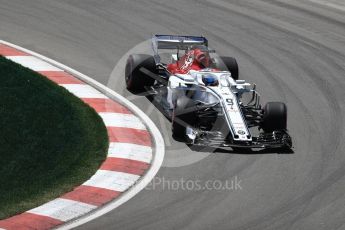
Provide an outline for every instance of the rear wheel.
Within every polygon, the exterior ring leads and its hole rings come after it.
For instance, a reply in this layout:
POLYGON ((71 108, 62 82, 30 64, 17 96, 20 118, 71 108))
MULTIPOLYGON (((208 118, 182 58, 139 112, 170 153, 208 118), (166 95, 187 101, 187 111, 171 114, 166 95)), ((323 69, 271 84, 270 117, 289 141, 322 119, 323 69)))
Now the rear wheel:
POLYGON ((154 79, 151 74, 156 74, 156 67, 154 59, 151 55, 139 54, 133 54, 128 57, 125 70, 125 78, 127 89, 130 91, 139 93, 145 91, 145 87, 153 85, 155 80, 154 79))
POLYGON ((285 104, 281 102, 268 102, 265 106, 263 110, 263 120, 261 125, 262 129, 266 132, 270 132, 277 131, 286 130, 287 126, 287 108, 285 104))
POLYGON ((231 57, 215 57, 214 60, 214 67, 217 69, 224 71, 228 71, 230 72, 232 77, 234 80, 238 80, 239 78, 239 71, 238 64, 235 58, 231 57))

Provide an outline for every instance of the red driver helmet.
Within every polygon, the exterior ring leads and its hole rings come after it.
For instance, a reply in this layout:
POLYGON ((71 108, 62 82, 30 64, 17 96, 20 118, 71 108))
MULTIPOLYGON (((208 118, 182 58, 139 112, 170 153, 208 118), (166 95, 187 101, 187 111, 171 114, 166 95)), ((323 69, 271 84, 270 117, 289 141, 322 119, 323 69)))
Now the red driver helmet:
POLYGON ((207 68, 210 66, 210 56, 208 51, 206 47, 202 46, 192 46, 194 47, 190 48, 194 50, 194 55, 196 62, 202 66, 202 67, 207 68))

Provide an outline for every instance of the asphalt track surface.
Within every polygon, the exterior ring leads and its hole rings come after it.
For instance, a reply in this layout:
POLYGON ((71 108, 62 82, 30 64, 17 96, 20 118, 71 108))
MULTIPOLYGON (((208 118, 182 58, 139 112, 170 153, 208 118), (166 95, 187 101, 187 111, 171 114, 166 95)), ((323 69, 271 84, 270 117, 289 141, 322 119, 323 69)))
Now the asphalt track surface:
MULTIPOLYGON (((161 184, 154 189, 144 190, 119 208, 78 228, 83 229, 296 229, 345 229, 345 146, 344 142, 345 84, 345 12, 332 6, 338 2, 328 6, 305 0, 276 1, 266 0, 246 0, 236 1, 212 0, 172 1, 166 0, 144 1, 115 1, 105 0, 89 1, 0 0, 0 38, 43 54, 94 78, 104 84, 109 85, 110 76, 117 61, 129 50, 155 33, 194 34, 203 34, 209 39, 210 45, 223 55, 229 55, 237 58, 240 66, 241 78, 257 83, 263 101, 285 101, 288 106, 288 126, 294 142, 294 154, 278 154, 274 152, 242 153, 219 151, 212 153, 196 152, 170 138, 169 123, 145 98, 131 100, 143 109, 152 108, 149 114, 161 127, 167 143, 166 166, 162 167, 157 176, 168 181, 179 180, 229 180, 236 176, 241 182, 241 190, 203 190, 169 189, 161 184), (179 167, 175 163, 191 155, 194 159, 198 153, 203 159, 179 167)), ((124 95, 131 97, 124 89, 124 79, 118 79, 115 90, 124 95)))

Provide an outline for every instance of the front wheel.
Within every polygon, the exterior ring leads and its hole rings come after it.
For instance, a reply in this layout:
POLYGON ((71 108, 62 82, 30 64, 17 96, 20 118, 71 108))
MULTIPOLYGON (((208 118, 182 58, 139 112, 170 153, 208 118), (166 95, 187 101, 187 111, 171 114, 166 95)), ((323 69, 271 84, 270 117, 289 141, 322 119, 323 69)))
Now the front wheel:
POLYGON ((269 132, 286 130, 287 126, 287 108, 285 104, 281 102, 268 102, 265 106, 263 110, 263 118, 262 122, 261 127, 265 132, 269 132))

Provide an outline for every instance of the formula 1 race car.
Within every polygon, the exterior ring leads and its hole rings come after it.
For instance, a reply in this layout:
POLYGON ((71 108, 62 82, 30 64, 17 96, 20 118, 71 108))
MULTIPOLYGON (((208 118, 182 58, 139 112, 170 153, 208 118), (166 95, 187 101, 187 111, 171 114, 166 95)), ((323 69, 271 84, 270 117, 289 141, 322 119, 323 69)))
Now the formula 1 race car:
POLYGON ((281 102, 269 102, 262 108, 260 101, 260 96, 256 90, 256 84, 252 86, 244 80, 239 80, 239 73, 237 61, 231 57, 220 57, 216 55, 214 50, 209 49, 206 37, 195 36, 155 35, 152 39, 153 55, 133 54, 128 57, 125 72, 126 88, 133 93, 144 93, 152 98, 153 102, 159 105, 161 111, 172 121, 172 133, 174 138, 193 145, 216 147, 272 148, 292 148, 292 142, 287 130, 287 106, 281 102), (245 94, 248 99, 244 100, 245 94), (259 128, 254 131, 253 127, 259 128))

